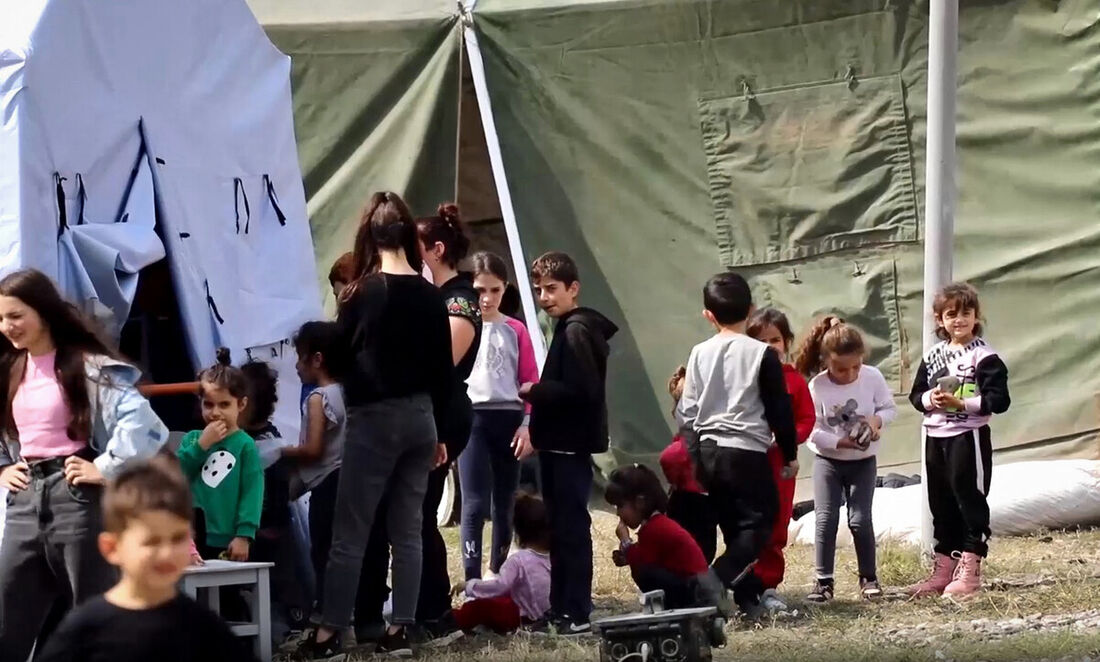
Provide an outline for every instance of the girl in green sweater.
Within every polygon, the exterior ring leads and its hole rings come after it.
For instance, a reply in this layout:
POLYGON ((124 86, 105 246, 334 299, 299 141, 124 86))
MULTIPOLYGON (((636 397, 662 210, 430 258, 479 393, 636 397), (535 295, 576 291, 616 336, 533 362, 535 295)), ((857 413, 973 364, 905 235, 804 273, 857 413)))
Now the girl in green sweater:
POLYGON ((241 370, 231 365, 229 349, 221 348, 218 352, 216 364, 199 375, 202 416, 207 425, 205 429, 188 433, 183 439, 177 453, 184 472, 190 482, 195 504, 195 538, 203 559, 226 558, 233 561, 246 561, 260 521, 264 488, 263 470, 254 440, 239 427, 238 420, 248 401, 248 380, 241 370))

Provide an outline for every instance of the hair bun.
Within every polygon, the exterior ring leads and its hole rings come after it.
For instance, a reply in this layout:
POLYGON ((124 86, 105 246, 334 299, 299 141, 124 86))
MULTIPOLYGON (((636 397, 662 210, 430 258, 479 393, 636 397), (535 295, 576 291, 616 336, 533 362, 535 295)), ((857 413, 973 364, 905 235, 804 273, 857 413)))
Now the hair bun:
POLYGON ((437 212, 438 216, 451 226, 454 228, 458 228, 461 222, 460 220, 459 209, 457 205, 453 203, 444 203, 439 205, 437 212))
POLYGON ((229 366, 232 364, 231 357, 231 353, 229 349, 225 347, 219 347, 216 351, 216 362, 221 365, 225 366, 229 366))

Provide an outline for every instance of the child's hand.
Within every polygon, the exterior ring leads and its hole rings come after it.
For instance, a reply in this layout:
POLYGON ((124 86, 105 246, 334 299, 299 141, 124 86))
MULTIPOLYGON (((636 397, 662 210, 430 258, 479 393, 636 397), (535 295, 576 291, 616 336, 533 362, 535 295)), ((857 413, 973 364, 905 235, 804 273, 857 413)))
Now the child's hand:
POLYGON ((466 581, 461 581, 454 584, 451 589, 451 597, 458 597, 464 594, 466 589, 466 581))
POLYGON ((946 406, 946 409, 958 411, 964 411, 966 406, 963 400, 950 393, 945 393, 943 400, 946 406))
POLYGON ((622 550, 617 549, 612 552, 612 558, 613 564, 617 567, 624 567, 628 565, 625 555, 622 550))
POLYGON ((527 400, 530 393, 534 384, 532 382, 528 382, 521 385, 518 392, 519 397, 524 400, 527 400))
POLYGON ((616 529, 616 534, 621 543, 630 543, 631 541, 630 529, 621 519, 616 529))
POLYGON ((199 446, 204 450, 209 450, 212 446, 225 439, 228 435, 228 427, 222 420, 215 420, 206 426, 200 436, 198 442, 199 446))
POLYGON ((446 445, 443 443, 437 443, 436 454, 433 463, 433 471, 447 463, 448 459, 448 454, 446 445))
POLYGON ((534 449, 531 443, 528 426, 524 425, 517 429, 511 446, 517 460, 521 461, 529 457, 534 453, 534 449))
POLYGON ((871 431, 871 440, 879 440, 882 424, 882 419, 876 415, 872 415, 865 420, 871 431))
POLYGON ((250 547, 251 543, 249 539, 241 537, 236 537, 231 542, 227 550, 228 560, 238 562, 245 562, 249 560, 250 547))
POLYGON ((780 474, 782 479, 787 480, 793 479, 798 476, 799 464, 796 458, 783 467, 780 474))

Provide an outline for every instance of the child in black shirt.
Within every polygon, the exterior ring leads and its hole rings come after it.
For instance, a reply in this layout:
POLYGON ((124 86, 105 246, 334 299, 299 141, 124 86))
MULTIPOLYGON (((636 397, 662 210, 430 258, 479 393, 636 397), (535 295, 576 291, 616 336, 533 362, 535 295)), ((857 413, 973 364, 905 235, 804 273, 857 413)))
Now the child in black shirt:
POLYGON ((541 308, 557 322, 539 383, 522 385, 519 396, 531 404, 529 431, 532 445, 538 450, 543 492, 554 534, 551 544, 551 626, 559 635, 578 635, 590 632, 591 594, 593 557, 588 504, 592 488, 592 455, 607 451, 609 443, 605 384, 610 340, 619 329, 599 312, 577 305, 580 285, 576 264, 565 253, 547 253, 535 260, 530 271, 541 308))
POLYGON ((86 602, 69 613, 38 658, 44 662, 191 662, 239 661, 252 659, 220 618, 178 592, 177 583, 189 564, 190 524, 192 509, 190 488, 172 457, 162 456, 124 468, 104 495, 104 532, 99 535, 99 547, 107 561, 121 570, 122 580, 104 595, 86 602))

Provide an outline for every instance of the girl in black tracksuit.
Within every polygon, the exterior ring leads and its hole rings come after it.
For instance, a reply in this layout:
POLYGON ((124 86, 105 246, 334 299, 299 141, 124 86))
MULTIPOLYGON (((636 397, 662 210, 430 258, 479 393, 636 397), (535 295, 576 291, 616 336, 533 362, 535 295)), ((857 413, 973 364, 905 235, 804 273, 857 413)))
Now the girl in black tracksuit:
POLYGON ((993 414, 1005 413, 1010 405, 1007 368, 997 352, 981 337, 980 308, 977 292, 968 284, 952 284, 935 297, 934 310, 941 341, 925 355, 917 372, 910 396, 911 403, 925 415, 923 426, 929 499, 935 538, 935 566, 931 577, 909 589, 914 596, 941 594, 962 598, 977 592, 981 585, 981 564, 987 553, 990 534, 990 513, 987 500, 992 468, 992 447, 989 423, 993 414))

